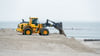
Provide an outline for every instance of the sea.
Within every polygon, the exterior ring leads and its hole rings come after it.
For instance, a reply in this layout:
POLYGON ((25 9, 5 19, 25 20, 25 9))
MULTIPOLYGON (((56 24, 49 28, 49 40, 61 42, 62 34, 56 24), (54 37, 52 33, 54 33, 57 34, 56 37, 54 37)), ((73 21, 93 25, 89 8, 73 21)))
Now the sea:
MULTIPOLYGON (((100 39, 100 22, 63 22, 63 27, 64 31, 67 36, 67 37, 71 38, 70 37, 78 38, 82 38, 86 39, 84 38, 95 39, 100 39)), ((11 29, 16 30, 17 26, 20 22, 0 22, 0 29, 7 28, 13 28, 11 29)), ((53 27, 48 27, 48 28, 51 34, 52 33, 59 33, 59 31, 53 27)))

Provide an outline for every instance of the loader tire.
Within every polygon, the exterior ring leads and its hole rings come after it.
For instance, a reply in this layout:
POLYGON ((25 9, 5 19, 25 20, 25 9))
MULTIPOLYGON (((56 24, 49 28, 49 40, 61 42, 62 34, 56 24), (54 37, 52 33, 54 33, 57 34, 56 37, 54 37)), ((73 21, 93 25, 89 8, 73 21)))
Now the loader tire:
POLYGON ((39 34, 42 35, 46 35, 44 36, 49 35, 49 30, 47 29, 41 29, 39 34))
POLYGON ((28 28, 26 30, 25 28, 23 35, 32 35, 32 30, 28 28))
POLYGON ((40 32, 39 35, 42 35, 40 32))

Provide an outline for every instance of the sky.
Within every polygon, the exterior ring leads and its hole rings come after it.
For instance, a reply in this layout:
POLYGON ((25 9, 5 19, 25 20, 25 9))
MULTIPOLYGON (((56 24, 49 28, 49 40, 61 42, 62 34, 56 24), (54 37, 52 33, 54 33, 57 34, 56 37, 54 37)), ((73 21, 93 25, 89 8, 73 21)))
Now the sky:
POLYGON ((46 21, 46 19, 49 19, 54 21, 58 21, 71 22, 100 22, 100 0, 0 0, 0 21, 21 21, 21 19, 25 19, 26 21, 30 20, 27 18, 32 17, 38 17, 40 21, 46 21))

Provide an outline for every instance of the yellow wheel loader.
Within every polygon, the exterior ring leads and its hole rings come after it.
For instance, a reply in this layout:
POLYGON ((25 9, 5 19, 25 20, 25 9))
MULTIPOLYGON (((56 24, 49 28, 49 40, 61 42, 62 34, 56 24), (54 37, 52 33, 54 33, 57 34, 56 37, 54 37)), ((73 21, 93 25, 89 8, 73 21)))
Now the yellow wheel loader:
POLYGON ((40 35, 49 35, 49 30, 45 27, 53 27, 57 29, 58 29, 60 34, 64 34, 66 36, 62 28, 62 22, 58 23, 56 23, 52 21, 47 19, 46 23, 41 24, 38 22, 38 18, 36 17, 30 17, 29 20, 29 22, 25 22, 22 18, 22 21, 19 25, 18 23, 18 28, 15 30, 23 34, 24 35, 32 35, 32 33, 38 33, 40 35), (50 24, 51 21, 52 24, 50 24))

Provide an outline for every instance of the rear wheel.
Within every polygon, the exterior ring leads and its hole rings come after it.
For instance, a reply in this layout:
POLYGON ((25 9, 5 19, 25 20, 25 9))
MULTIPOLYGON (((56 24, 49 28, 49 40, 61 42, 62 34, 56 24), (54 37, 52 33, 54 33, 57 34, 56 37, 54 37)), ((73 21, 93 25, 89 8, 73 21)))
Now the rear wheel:
POLYGON ((39 35, 49 35, 49 33, 48 29, 41 29, 39 35))
POLYGON ((28 28, 24 30, 23 35, 32 35, 32 30, 28 28))
POLYGON ((40 32, 39 35, 42 35, 40 32))

